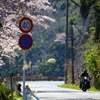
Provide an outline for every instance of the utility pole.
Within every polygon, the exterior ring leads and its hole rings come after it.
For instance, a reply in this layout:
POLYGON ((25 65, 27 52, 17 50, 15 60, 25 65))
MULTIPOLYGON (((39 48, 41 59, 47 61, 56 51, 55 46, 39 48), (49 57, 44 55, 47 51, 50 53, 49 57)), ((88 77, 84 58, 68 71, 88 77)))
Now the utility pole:
MULTIPOLYGON (((71 25, 71 42, 72 54, 71 52, 72 56, 72 61, 71 59, 72 65, 72 83, 73 85, 75 81, 74 78, 74 44, 73 31, 73 21, 72 19, 70 23, 71 25)), ((70 1, 72 2, 79 7, 82 7, 80 5, 73 0, 70 1)), ((82 33, 79 29, 75 26, 78 30, 81 34, 82 33)))
POLYGON ((74 50, 73 46, 74 46, 73 33, 73 21, 72 19, 70 23, 71 25, 71 48, 72 54, 71 52, 72 57, 72 61, 71 59, 72 65, 72 84, 74 84, 74 50))
POLYGON ((68 4, 69 0, 67 0, 66 4, 67 2, 66 13, 66 59, 65 70, 65 74, 64 72, 65 76, 64 74, 65 80, 65 85, 67 82, 67 75, 68 69, 67 65, 68 61, 68 4))

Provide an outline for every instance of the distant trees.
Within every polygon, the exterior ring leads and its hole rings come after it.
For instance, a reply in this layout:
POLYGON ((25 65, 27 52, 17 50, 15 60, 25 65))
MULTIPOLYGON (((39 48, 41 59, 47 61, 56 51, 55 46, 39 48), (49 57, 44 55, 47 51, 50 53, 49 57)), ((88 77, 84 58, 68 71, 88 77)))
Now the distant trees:
POLYGON ((65 56, 66 56, 65 53, 65 44, 61 44, 56 42, 52 42, 49 47, 50 50, 48 54, 45 55, 45 57, 43 57, 41 62, 38 68, 38 73, 41 73, 45 76, 64 76, 64 70, 65 56), (51 59, 52 60, 53 58, 53 61, 51 62, 47 62, 51 59), (55 63, 52 63, 53 62, 55 63))

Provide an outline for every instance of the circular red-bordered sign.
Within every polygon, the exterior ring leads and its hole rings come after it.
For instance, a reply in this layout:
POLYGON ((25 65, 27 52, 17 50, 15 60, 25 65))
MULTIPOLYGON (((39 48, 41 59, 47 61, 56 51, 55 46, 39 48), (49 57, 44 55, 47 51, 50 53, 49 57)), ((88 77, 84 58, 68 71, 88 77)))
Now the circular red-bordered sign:
POLYGON ((31 48, 33 44, 33 40, 31 36, 28 34, 24 34, 20 36, 18 43, 21 48, 25 50, 27 50, 31 48))
POLYGON ((20 29, 23 33, 27 33, 31 31, 33 27, 33 23, 31 19, 27 17, 22 18, 19 22, 19 27, 20 29))

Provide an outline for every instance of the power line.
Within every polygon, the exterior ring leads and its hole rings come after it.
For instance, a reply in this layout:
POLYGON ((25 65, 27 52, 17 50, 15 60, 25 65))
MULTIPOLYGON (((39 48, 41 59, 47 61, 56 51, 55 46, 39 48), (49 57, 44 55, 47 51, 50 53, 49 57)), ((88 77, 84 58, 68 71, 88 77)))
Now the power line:
POLYGON ((79 7, 82 7, 80 5, 73 0, 71 0, 73 3, 79 7))

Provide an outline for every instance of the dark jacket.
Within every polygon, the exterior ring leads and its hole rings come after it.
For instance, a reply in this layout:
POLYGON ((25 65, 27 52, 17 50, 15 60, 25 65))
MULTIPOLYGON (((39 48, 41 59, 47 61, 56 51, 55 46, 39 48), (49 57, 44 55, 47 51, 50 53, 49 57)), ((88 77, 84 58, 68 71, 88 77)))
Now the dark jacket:
POLYGON ((87 77, 90 78, 89 74, 84 72, 80 74, 79 77, 79 78, 83 77, 87 77))

